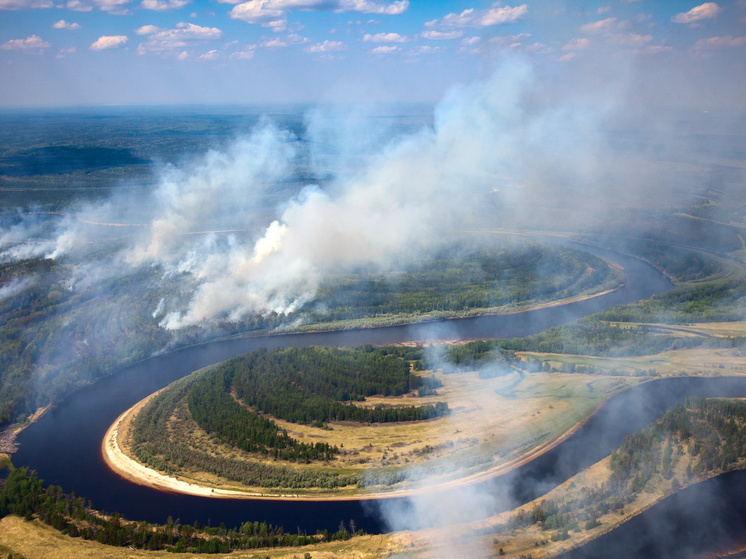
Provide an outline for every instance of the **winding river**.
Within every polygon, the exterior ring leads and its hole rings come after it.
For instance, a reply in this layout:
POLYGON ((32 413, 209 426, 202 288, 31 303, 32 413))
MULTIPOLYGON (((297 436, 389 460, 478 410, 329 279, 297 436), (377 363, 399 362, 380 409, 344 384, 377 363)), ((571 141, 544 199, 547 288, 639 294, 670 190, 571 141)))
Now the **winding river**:
MULTIPOLYGON (((320 529, 336 530, 340 522, 354 519, 358 527, 372 533, 389 530, 377 502, 345 501, 309 502, 213 499, 161 492, 128 482, 109 470, 103 461, 100 449, 104 433, 118 415, 152 392, 197 369, 258 348, 297 347, 312 345, 348 346, 462 338, 469 339, 525 336, 612 306, 638 300, 671 289, 671 283, 653 267, 632 257, 586 246, 581 248, 623 267, 628 279, 623 289, 587 300, 519 313, 383 328, 309 334, 278 335, 218 341, 151 358, 126 368, 72 395, 18 435, 19 449, 13 457, 14 465, 34 468, 44 480, 92 500, 96 509, 119 512, 128 518, 163 523, 169 515, 183 523, 238 525, 246 521, 261 520, 293 530, 297 527, 310 533, 320 529)), ((746 393, 746 379, 669 379, 646 383, 612 398, 585 426, 559 446, 517 470, 493 480, 481 482, 479 492, 509 487, 513 502, 530 500, 611 452, 626 434, 643 427, 674 403, 690 395, 729 395, 746 393)), ((405 509, 411 504, 402 498, 386 500, 405 509)))

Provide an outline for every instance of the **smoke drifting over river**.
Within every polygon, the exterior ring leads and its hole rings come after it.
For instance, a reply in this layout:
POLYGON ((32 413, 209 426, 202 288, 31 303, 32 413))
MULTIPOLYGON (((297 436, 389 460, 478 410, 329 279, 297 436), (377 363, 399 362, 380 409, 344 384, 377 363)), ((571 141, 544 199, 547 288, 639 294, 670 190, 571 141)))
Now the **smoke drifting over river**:
POLYGON ((2 261, 39 255, 54 259, 80 250, 110 233, 129 235, 116 254, 108 256, 104 272, 86 271, 86 275, 123 273, 141 266, 158 266, 166 278, 179 277, 189 290, 164 300, 157 310, 160 326, 173 330, 224 319, 235 321, 254 313, 290 313, 314 298, 321 276, 333 272, 348 271, 362 265, 383 269, 459 238, 464 232, 509 227, 542 227, 545 222, 602 222, 608 214, 610 200, 634 203, 639 193, 619 170, 619 162, 600 132, 609 117, 609 108, 600 102, 582 107, 563 102, 541 102, 536 92, 541 87, 531 65, 522 58, 507 58, 488 80, 456 88, 435 108, 433 125, 383 142, 384 134, 367 118, 354 114, 346 126, 344 114, 326 118, 321 110, 308 113, 308 138, 303 141, 266 120, 231 145, 180 165, 163 167, 156 189, 129 198, 119 195, 106 204, 92 205, 57 223, 49 233, 50 223, 29 219, 3 232, 0 247, 33 236, 45 239, 34 245, 17 245, 0 253, 2 261), (266 207, 265 196, 282 185, 293 195, 275 208, 266 207), (309 180, 296 187, 301 165, 312 176, 328 177, 321 185, 309 180), (329 131, 330 122, 341 132, 335 139, 329 131), (604 185, 603 196, 597 195, 598 185, 604 185))
MULTIPOLYGON (((615 98, 604 95, 581 104, 541 94, 546 82, 523 57, 505 57, 493 75, 483 81, 455 88, 435 107, 432 125, 395 136, 362 114, 316 110, 308 114, 303 138, 264 119, 248 133, 228 145, 179 164, 160 166, 156 187, 122 191, 106 202, 85 205, 53 221, 40 215, 24 215, 0 230, 0 263, 38 257, 79 263, 65 287, 73 291, 86 289, 108 278, 126 277, 143 270, 156 270, 164 295, 155 297, 147 313, 162 328, 177 335, 188 328, 242 320, 252 315, 290 314, 313 300, 325 275, 358 270, 388 270, 449 245, 474 241, 474 233, 496 230, 575 230, 637 220, 641 207, 647 216, 674 200, 681 204, 699 192, 662 162, 643 161, 638 155, 651 144, 660 145, 660 160, 667 158, 668 123, 661 116, 660 137, 625 145, 609 133, 620 116, 615 98)), ((427 494, 381 509, 391 530, 450 525, 468 517, 483 517, 506 499, 507 490, 487 494, 467 487, 446 497, 427 494)), ((443 556, 465 555, 465 543, 446 531, 435 531, 443 556)), ((11 296, 28 284, 14 283, 0 287, 0 298, 11 296)), ((413 470, 410 475, 426 488, 429 474, 413 470)), ((471 557, 490 552, 474 548, 471 557)))

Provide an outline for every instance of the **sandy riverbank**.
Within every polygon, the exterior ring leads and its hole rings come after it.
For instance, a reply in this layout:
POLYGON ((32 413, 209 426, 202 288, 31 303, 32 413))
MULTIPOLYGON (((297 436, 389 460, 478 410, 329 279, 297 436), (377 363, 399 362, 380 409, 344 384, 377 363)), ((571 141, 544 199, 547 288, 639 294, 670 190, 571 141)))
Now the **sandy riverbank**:
POLYGON ((462 478, 418 489, 405 489, 386 491, 370 491, 347 495, 342 495, 331 493, 301 494, 261 491, 245 491, 225 489, 201 485, 170 476, 147 467, 125 452, 120 444, 120 438, 125 436, 137 414, 148 401, 161 391, 152 394, 121 414, 108 429, 102 442, 102 454, 107 465, 116 473, 131 482, 161 491, 215 498, 232 499, 253 499, 307 501, 330 501, 371 500, 410 496, 420 493, 438 491, 471 485, 502 475, 524 465, 556 447, 580 429, 603 405, 601 404, 589 415, 560 436, 536 447, 519 457, 479 473, 466 476, 462 478))

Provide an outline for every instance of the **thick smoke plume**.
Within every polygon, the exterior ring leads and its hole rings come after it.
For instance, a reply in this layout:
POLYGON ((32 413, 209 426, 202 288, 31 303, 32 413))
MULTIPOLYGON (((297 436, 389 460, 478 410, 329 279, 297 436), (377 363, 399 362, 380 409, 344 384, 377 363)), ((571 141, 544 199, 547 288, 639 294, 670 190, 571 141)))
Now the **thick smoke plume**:
POLYGON ((607 118, 608 106, 582 107, 536 100, 537 80, 531 65, 521 58, 506 58, 498 71, 484 81, 454 89, 435 109, 433 125, 385 142, 383 130, 366 128, 364 114, 351 118, 335 140, 329 125, 340 120, 312 111, 307 118, 310 148, 291 133, 265 122, 227 148, 209 152, 198 161, 164 168, 155 191, 87 208, 55 224, 51 235, 38 230, 50 224, 25 222, 3 233, 3 245, 29 236, 47 239, 33 245, 16 245, 0 254, 2 260, 43 256, 54 259, 100 239, 102 229, 129 235, 107 269, 121 272, 141 266, 158 266, 166 277, 183 277, 192 294, 164 301, 158 311, 161 326, 171 330, 221 320, 239 320, 253 313, 290 313, 313 299, 322 276, 363 266, 386 269, 405 258, 409 260, 469 232, 499 227, 535 226, 559 216, 577 223, 580 212, 602 220, 606 203, 591 194, 600 182, 614 188, 604 170, 613 160, 598 131, 607 118), (324 183, 297 185, 296 178, 304 165, 324 183), (287 192, 286 201, 267 207, 267 196, 279 190, 287 192))

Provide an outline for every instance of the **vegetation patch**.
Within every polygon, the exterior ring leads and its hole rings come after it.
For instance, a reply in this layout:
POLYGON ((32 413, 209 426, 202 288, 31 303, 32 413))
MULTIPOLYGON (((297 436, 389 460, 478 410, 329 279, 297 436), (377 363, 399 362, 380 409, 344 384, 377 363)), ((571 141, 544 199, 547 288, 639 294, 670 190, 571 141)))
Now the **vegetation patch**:
POLYGON ((600 472, 591 476, 580 474, 546 497, 520 508, 501 522, 478 530, 481 535, 494 535, 494 546, 510 556, 553 557, 561 552, 554 542, 566 542, 565 546, 574 547, 622 522, 665 496, 691 484, 728 471, 745 468, 746 461, 746 404, 743 400, 694 398, 672 408, 651 427, 627 436, 619 448, 600 464, 591 468, 600 472))

